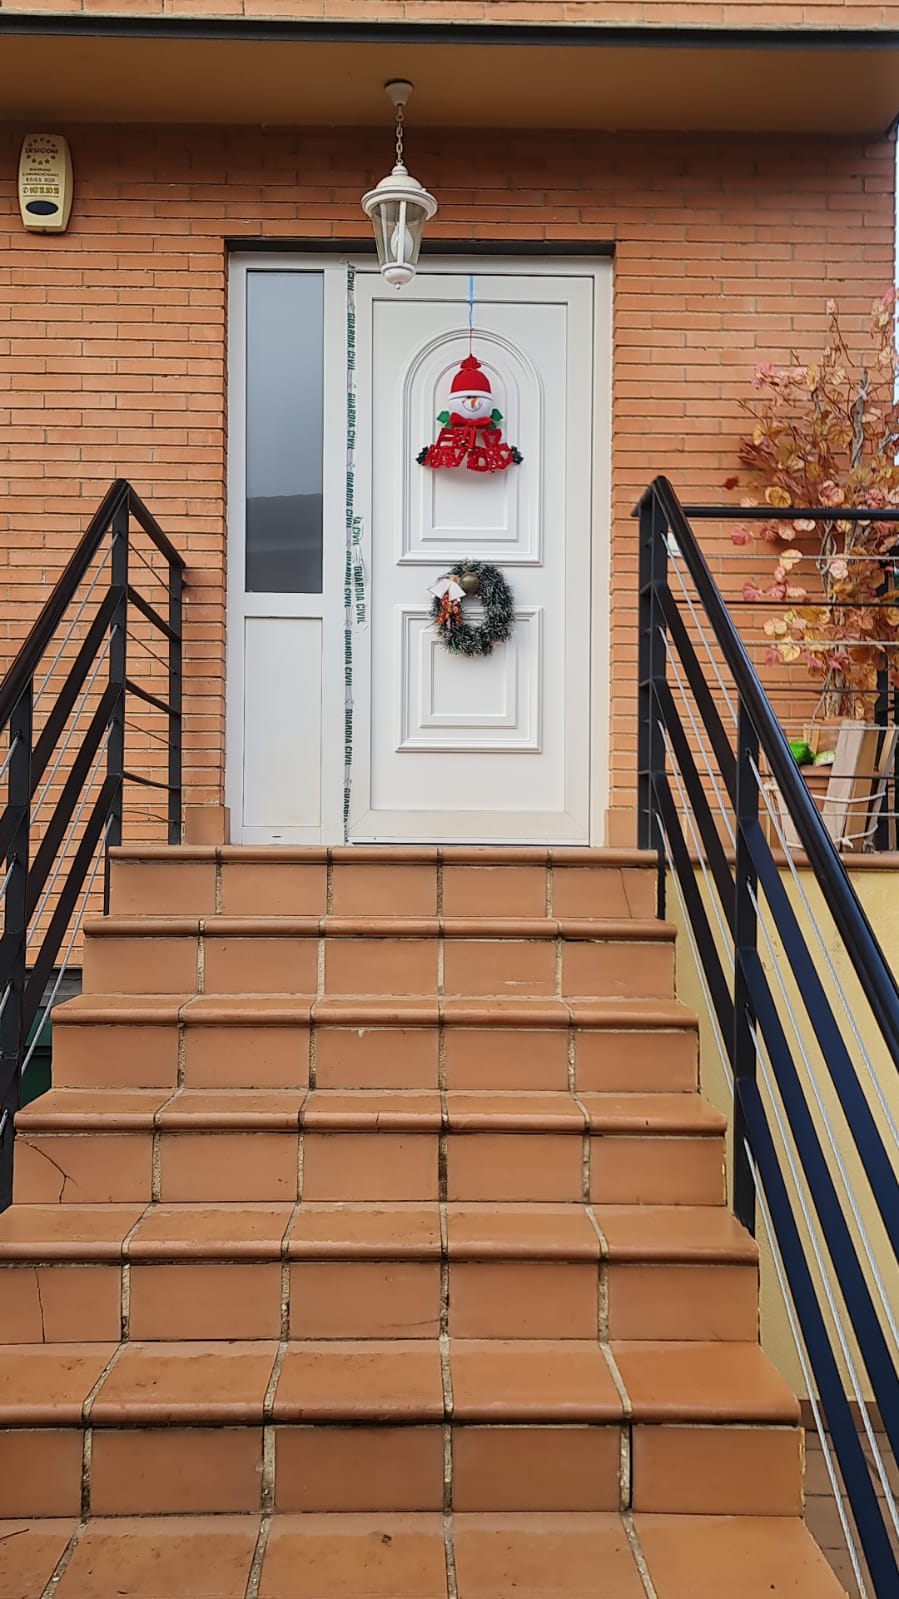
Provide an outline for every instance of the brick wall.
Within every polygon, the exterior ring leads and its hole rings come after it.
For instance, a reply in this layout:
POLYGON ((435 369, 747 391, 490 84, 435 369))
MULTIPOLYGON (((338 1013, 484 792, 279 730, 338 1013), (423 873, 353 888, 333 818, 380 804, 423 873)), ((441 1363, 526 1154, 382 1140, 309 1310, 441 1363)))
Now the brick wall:
MULTIPOLYGON (((226 238, 363 238, 358 197, 381 172, 366 152, 384 145, 363 132, 70 127, 77 178, 76 204, 68 234, 58 238, 23 233, 15 206, 14 175, 20 128, 0 133, 0 649, 12 652, 112 476, 130 477, 188 560, 186 774, 193 803, 218 801, 222 776, 226 238)), ((445 239, 615 242, 612 743, 614 802, 627 805, 634 763, 635 531, 629 508, 651 474, 664 470, 687 497, 722 498, 722 480, 735 470, 735 443, 753 364, 819 348, 826 329, 825 298, 839 299, 850 335, 863 329, 871 301, 892 278, 893 150, 887 141, 496 134, 461 139, 416 131, 415 171, 440 197, 441 213, 428 232, 428 248, 445 239), (477 145, 477 182, 469 153, 477 145)))
POLYGON ((560 24, 674 26, 754 28, 791 26, 858 28, 899 26, 899 0, 874 3, 870 0, 738 0, 738 4, 714 0, 30 0, 22 9, 31 12, 162 15, 170 16, 261 17, 318 21, 394 21, 556 25, 560 24))

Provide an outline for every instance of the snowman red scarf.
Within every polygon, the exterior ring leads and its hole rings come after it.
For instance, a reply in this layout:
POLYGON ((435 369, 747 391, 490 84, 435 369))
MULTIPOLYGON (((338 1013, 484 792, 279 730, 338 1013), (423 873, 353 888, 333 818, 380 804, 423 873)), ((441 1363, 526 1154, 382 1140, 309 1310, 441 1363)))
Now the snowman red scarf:
POLYGON ((522 461, 521 452, 503 441, 500 426, 502 415, 493 405, 490 383, 479 361, 470 354, 462 362, 452 382, 450 392, 450 409, 439 414, 436 420, 442 425, 436 443, 426 446, 417 457, 419 463, 435 469, 465 466, 472 471, 496 473, 522 461))

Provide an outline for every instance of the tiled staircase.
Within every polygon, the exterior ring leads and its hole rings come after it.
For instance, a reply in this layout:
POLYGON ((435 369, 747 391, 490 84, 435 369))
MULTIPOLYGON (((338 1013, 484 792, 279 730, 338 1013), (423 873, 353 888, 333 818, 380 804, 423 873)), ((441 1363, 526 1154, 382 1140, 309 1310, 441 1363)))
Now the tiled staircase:
POLYGON ((757 1346, 757 1250, 725 1208, 723 1119, 698 1096, 695 1020, 675 1002, 673 930, 654 919, 654 875, 648 856, 583 850, 336 849, 330 852, 187 849, 117 854, 109 919, 88 926, 83 995, 54 1016, 54 1090, 19 1115, 14 1204, 0 1222, 0 1381, 0 1599, 468 1599, 835 1599, 841 1591, 802 1526, 802 1440, 797 1403, 757 1346))

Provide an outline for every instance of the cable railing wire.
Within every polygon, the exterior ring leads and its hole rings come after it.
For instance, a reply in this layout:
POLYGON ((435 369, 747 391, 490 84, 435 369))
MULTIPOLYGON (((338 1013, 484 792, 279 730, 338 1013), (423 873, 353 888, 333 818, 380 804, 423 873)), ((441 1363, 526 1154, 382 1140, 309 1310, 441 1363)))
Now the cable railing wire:
POLYGON ((111 545, 103 555, 96 572, 71 621, 55 655, 42 680, 35 689, 33 703, 36 707, 50 680, 71 637, 102 574, 111 558, 111 545))
MULTIPOLYGON (((106 839, 111 824, 107 823, 102 842, 96 849, 92 869, 83 890, 79 909, 72 924, 69 939, 52 989, 46 1002, 45 1015, 51 1013, 69 965, 75 942, 81 930, 84 918, 100 865, 105 861, 106 839)), ((19 1075, 24 1076, 38 1046, 41 1031, 37 1028, 22 1061, 19 1075)))

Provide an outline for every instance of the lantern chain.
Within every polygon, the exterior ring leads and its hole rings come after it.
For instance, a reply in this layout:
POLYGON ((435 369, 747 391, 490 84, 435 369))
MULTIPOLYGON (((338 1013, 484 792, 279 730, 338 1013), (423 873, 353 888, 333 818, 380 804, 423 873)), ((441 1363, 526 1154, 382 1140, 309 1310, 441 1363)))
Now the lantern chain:
POLYGON ((396 106, 396 153, 397 165, 403 167, 404 165, 404 108, 401 104, 396 106))

